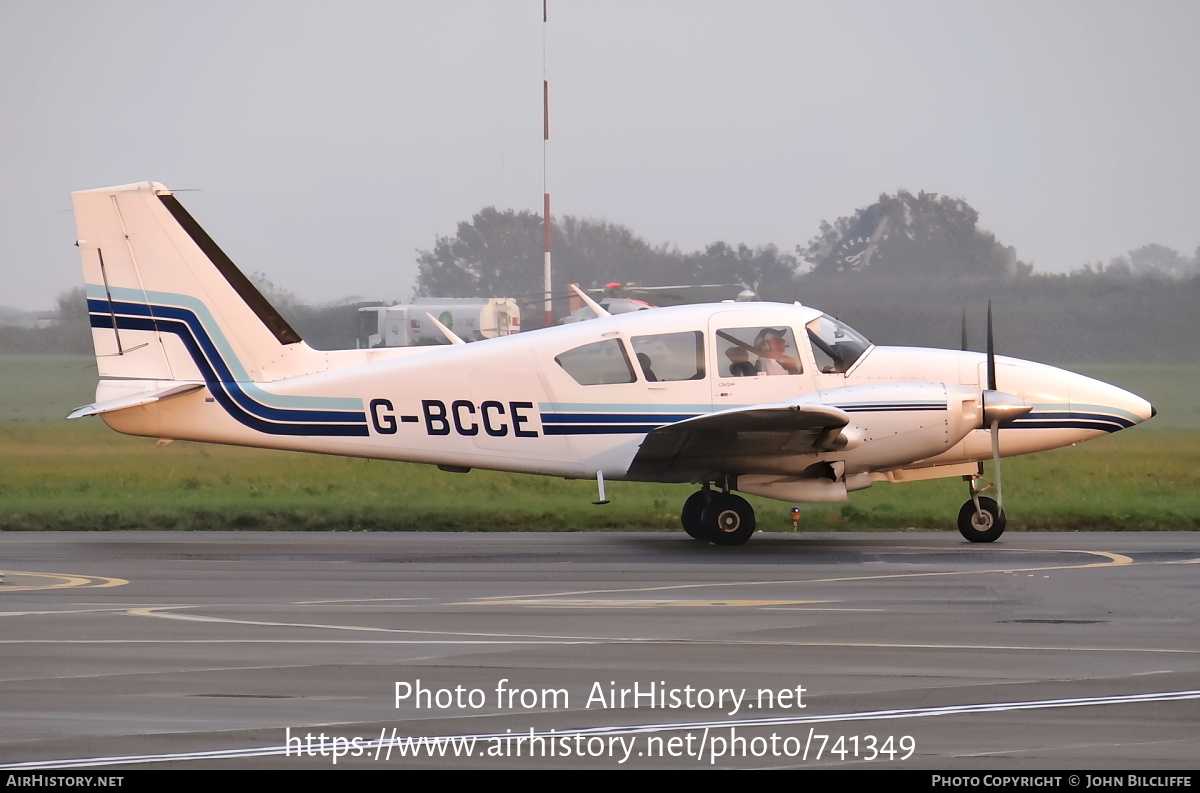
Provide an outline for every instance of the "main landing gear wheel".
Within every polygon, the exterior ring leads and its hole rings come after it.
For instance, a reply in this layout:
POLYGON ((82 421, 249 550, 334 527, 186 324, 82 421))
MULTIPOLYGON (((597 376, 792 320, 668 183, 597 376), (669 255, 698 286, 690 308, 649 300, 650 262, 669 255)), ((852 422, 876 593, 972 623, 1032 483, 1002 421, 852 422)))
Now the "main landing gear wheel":
POLYGON ((958 518, 958 528, 964 538, 972 542, 993 542, 1003 534, 1006 526, 1006 516, 994 499, 980 496, 978 510, 973 499, 966 502, 960 510, 958 518))
MULTIPOLYGON (((694 539, 705 541, 710 539, 701 522, 701 515, 706 503, 706 492, 702 490, 693 494, 685 501, 681 511, 681 523, 686 533, 694 539)), ((710 490, 708 495, 712 495, 710 490)))
POLYGON ((747 501, 739 496, 727 493, 712 492, 710 501, 701 509, 700 524, 711 542, 718 545, 740 545, 749 540, 755 530, 755 517, 753 508, 747 501))

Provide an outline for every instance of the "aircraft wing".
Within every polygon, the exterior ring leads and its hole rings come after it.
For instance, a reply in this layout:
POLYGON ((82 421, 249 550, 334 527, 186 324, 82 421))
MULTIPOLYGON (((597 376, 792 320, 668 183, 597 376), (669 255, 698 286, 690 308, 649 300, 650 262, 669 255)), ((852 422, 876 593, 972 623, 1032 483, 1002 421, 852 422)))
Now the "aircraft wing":
POLYGON ((841 409, 818 403, 802 402, 762 405, 733 409, 688 419, 658 428, 648 433, 628 470, 631 478, 655 481, 688 481, 696 476, 713 472, 733 474, 798 472, 795 468, 797 458, 839 448, 841 431, 850 421, 849 415, 841 409))

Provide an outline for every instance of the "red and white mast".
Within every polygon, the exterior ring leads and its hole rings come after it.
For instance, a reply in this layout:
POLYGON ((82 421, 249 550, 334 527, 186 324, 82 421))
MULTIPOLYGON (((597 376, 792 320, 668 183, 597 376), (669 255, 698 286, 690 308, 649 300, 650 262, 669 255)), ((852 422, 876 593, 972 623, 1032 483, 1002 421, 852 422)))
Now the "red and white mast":
POLYGON ((551 252, 551 200, 547 182, 547 156, 549 136, 549 94, 548 81, 546 73, 547 5, 548 0, 543 0, 543 177, 544 199, 544 289, 545 299, 544 306, 546 327, 553 325, 551 252))

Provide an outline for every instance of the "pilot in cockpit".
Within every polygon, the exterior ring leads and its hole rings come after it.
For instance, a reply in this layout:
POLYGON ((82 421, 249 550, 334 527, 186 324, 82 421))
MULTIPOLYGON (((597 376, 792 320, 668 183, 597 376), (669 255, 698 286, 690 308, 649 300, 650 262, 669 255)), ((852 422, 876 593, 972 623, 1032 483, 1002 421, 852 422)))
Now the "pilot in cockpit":
POLYGON ((800 370, 798 359, 786 354, 787 343, 786 339, 787 329, 764 328, 755 339, 755 350, 758 356, 756 367, 757 372, 769 375, 777 375, 798 374, 800 370))

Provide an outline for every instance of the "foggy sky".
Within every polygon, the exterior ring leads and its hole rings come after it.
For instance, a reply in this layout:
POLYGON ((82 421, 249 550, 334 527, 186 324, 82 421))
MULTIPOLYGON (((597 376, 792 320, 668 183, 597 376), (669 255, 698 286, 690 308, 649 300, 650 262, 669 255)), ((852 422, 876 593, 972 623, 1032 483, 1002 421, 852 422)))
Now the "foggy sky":
MULTIPOLYGON (((1041 272, 1072 269, 1155 241, 1191 256, 1200 241, 1200 50, 1200 5, 1193 2, 687 2, 550 0, 546 68, 551 87, 551 139, 547 165, 555 212, 621 222, 648 241, 693 250, 718 240, 791 249, 813 237, 822 218, 831 221, 900 188, 962 197, 981 213, 981 224, 1041 272)), ((260 272, 309 303, 348 297, 407 300, 412 292, 416 254, 484 206, 541 211, 543 32, 540 0, 321 2, 190 2, 1 0, 0 22, 0 305, 40 310, 81 280, 69 192, 151 179, 180 192, 180 200, 245 272, 260 272)))

